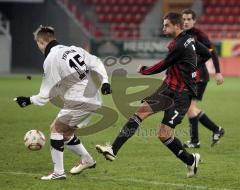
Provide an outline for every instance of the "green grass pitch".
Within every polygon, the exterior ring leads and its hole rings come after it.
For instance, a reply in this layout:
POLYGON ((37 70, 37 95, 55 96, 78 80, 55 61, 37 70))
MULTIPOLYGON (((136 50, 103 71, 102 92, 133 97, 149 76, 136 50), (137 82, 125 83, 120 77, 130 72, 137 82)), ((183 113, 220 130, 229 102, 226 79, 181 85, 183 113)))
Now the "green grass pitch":
MULTIPOLYGON (((117 160, 113 162, 109 162, 96 152, 95 147, 96 144, 102 144, 108 141, 112 142, 120 129, 127 120, 120 114, 118 120, 113 126, 102 131, 88 136, 81 137, 82 142, 97 161, 97 168, 84 171, 82 174, 73 176, 69 175, 69 170, 79 159, 69 151, 65 149, 65 169, 67 173, 67 180, 61 181, 43 181, 39 180, 40 176, 47 174, 52 168, 52 164, 49 149, 49 127, 58 112, 58 108, 50 104, 43 107, 32 106, 22 109, 18 107, 13 98, 19 95, 27 96, 38 93, 41 80, 39 76, 33 76, 32 80, 26 80, 25 76, 5 76, 0 77, 0 174, 0 190, 6 190, 10 189, 23 190, 62 189, 67 190, 74 189, 108 190, 113 189, 135 190, 157 189, 172 190, 201 189, 213 189, 217 190, 230 189, 240 189, 240 169, 239 165, 240 157, 240 116, 239 112, 240 102, 240 78, 226 78, 224 85, 220 86, 216 85, 213 79, 210 82, 204 97, 204 101, 198 105, 204 110, 206 114, 220 125, 225 128, 226 133, 219 144, 212 148, 210 147, 211 141, 211 133, 200 125, 201 148, 196 150, 189 150, 192 152, 196 151, 201 154, 202 160, 196 177, 189 179, 186 178, 186 168, 168 149, 159 142, 154 132, 157 128, 162 118, 162 113, 156 114, 143 122, 141 129, 119 152, 117 160), (45 147, 40 151, 34 152, 27 150, 23 143, 23 136, 29 129, 38 129, 44 132, 47 139, 45 147)), ((177 127, 176 134, 182 142, 188 139, 188 129, 187 118, 177 127)), ((111 96, 104 96, 104 104, 116 110, 117 110, 113 103, 111 96)))

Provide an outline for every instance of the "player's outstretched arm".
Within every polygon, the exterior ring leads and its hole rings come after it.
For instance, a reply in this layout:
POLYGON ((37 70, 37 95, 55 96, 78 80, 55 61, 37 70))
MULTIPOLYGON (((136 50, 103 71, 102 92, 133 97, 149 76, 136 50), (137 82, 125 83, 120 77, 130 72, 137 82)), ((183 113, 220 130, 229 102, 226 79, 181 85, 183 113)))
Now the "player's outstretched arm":
POLYGON ((26 97, 20 96, 15 98, 14 97, 14 101, 16 101, 21 108, 22 106, 22 108, 27 106, 31 104, 30 97, 26 97))

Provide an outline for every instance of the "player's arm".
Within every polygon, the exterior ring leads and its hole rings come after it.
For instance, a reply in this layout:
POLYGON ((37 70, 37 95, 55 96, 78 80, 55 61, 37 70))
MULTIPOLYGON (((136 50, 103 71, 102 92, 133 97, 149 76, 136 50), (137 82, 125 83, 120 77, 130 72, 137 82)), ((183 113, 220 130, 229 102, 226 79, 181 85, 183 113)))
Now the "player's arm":
POLYGON ((32 104, 40 106, 43 106, 49 102, 50 98, 50 92, 54 86, 55 83, 53 77, 53 75, 56 71, 57 73, 57 68, 52 68, 55 67, 56 67, 57 64, 48 64, 47 61, 44 65, 44 74, 42 80, 42 81, 40 89, 39 94, 30 97, 30 99, 32 104))
POLYGON ((211 43, 208 37, 208 36, 203 33, 198 37, 198 40, 202 43, 207 47, 208 47, 211 54, 212 61, 215 69, 216 75, 215 73, 215 78, 217 82, 218 85, 222 84, 224 81, 222 74, 221 74, 219 61, 217 53, 216 53, 214 45, 211 43))
POLYGON ((197 63, 197 65, 198 67, 202 65, 203 63, 204 65, 206 61, 211 58, 211 54, 209 50, 205 45, 200 42, 196 40, 195 42, 196 52, 198 56, 197 63))
POLYGON ((97 57, 86 52, 87 56, 89 56, 89 61, 86 62, 86 64, 88 64, 89 69, 96 72, 101 80, 101 85, 102 83, 101 90, 102 94, 104 95, 111 94, 112 92, 112 90, 108 80, 108 76, 105 68, 101 60, 97 57))
POLYGON ((182 52, 182 48, 177 48, 177 44, 176 46, 172 51, 167 54, 166 58, 162 60, 156 64, 152 66, 149 67, 145 66, 141 66, 138 70, 138 72, 144 75, 150 75, 159 73, 165 70, 177 62, 182 52))
POLYGON ((222 75, 220 70, 220 66, 218 56, 215 50, 213 49, 211 52, 212 57, 212 61, 215 69, 216 74, 215 75, 215 79, 217 83, 217 85, 219 85, 223 84, 224 80, 223 76, 222 75))
POLYGON ((45 62, 44 67, 44 74, 41 85, 40 89, 39 94, 30 97, 26 97, 20 96, 15 98, 14 100, 18 103, 20 107, 25 107, 31 104, 36 104, 34 105, 42 106, 46 104, 49 100, 50 89, 51 90, 53 86, 53 81, 51 73, 51 65, 45 62))

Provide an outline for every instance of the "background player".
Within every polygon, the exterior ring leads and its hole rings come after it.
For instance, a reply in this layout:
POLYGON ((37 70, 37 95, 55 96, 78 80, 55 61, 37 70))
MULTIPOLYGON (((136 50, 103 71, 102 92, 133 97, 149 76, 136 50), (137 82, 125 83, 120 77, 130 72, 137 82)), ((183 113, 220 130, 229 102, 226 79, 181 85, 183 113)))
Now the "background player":
MULTIPOLYGON (((174 39, 168 54, 166 58, 155 65, 150 67, 140 66, 139 72, 144 75, 149 75, 158 73, 168 69, 167 76, 162 85, 155 93, 143 100, 143 103, 138 110, 129 120, 122 129, 112 145, 108 145, 104 146, 100 145, 96 145, 96 149, 105 156, 105 158, 112 161, 115 160, 117 154, 120 149, 127 140, 134 135, 141 122, 149 116, 159 111, 159 108, 164 107, 164 103, 170 99, 174 100, 173 104, 165 110, 163 119, 159 129, 158 136, 159 140, 181 160, 186 164, 188 169, 187 173, 187 177, 191 177, 195 175, 197 171, 198 163, 200 159, 200 155, 196 153, 191 154, 187 152, 181 143, 178 138, 174 137, 174 129, 182 120, 190 105, 192 97, 196 95, 196 86, 195 79, 196 75, 197 57, 194 41, 190 35, 186 34, 183 30, 183 24, 182 15, 178 13, 168 13, 164 18, 163 29, 164 33, 173 37, 174 39)), ((210 55, 207 49, 203 46, 207 55, 210 55)))
POLYGON ((90 54, 80 47, 59 45, 57 41, 56 41, 54 29, 51 27, 40 26, 34 33, 35 40, 39 48, 46 58, 43 65, 44 71, 44 75, 39 94, 29 97, 17 97, 16 100, 20 107, 24 107, 33 104, 40 106, 45 105, 48 101, 58 97, 63 101, 63 107, 52 124, 50 131, 51 131, 50 138, 52 160, 54 165, 54 171, 50 174, 41 178, 42 180, 65 179, 66 177, 64 170, 63 155, 64 145, 78 155, 81 156, 81 160, 79 164, 71 169, 69 173, 76 174, 87 168, 95 167, 96 163, 75 134, 76 129, 87 124, 92 113, 101 106, 101 98, 97 88, 89 81, 91 80, 90 71, 95 71, 101 78, 102 87, 101 90, 103 94, 108 94, 112 92, 108 81, 108 77, 105 69, 100 59, 95 56, 90 54))
MULTIPOLYGON (((204 112, 197 107, 197 101, 201 101, 206 88, 209 81, 209 74, 207 69, 206 64, 201 64, 197 71, 197 94, 196 98, 192 99, 192 101, 189 109, 187 115, 189 119, 190 127, 190 132, 191 140, 190 140, 183 144, 185 148, 199 148, 200 144, 198 132, 198 122, 199 122, 208 129, 213 132, 212 137, 212 146, 216 144, 223 135, 224 133, 224 129, 215 124, 204 112)), ((182 10, 182 14, 184 23, 184 28, 188 34, 192 35, 194 38, 206 46, 210 50, 211 54, 212 61, 216 72, 215 77, 217 85, 221 85, 224 81, 220 69, 218 57, 214 48, 208 37, 205 33, 198 29, 194 27, 196 20, 196 13, 190 9, 182 10)))

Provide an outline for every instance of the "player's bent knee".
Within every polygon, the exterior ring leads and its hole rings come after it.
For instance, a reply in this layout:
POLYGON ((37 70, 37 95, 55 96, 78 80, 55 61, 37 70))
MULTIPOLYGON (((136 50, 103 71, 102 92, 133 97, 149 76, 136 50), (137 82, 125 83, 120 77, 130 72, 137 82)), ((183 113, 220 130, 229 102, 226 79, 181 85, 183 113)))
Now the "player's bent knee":
POLYGON ((196 107, 190 107, 187 113, 188 117, 191 118, 195 117, 202 111, 196 107))

